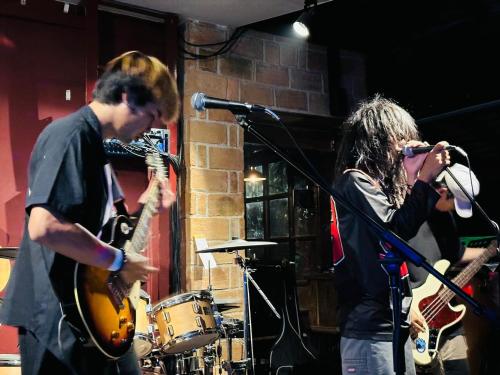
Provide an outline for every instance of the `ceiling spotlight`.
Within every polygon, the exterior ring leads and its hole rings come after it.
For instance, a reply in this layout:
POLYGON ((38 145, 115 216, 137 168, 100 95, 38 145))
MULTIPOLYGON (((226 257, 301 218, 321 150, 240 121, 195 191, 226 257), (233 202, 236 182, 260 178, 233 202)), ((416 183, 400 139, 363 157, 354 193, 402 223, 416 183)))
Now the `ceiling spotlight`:
POLYGON ((254 167, 252 166, 247 170, 245 171, 244 176, 244 181, 247 182, 253 183, 266 180, 266 177, 259 171, 254 167))
POLYGON ((303 11, 293 24, 293 28, 297 35, 304 39, 310 36, 310 32, 309 28, 312 23, 312 19, 314 15, 314 10, 317 4, 317 0, 305 0, 304 9, 303 11))

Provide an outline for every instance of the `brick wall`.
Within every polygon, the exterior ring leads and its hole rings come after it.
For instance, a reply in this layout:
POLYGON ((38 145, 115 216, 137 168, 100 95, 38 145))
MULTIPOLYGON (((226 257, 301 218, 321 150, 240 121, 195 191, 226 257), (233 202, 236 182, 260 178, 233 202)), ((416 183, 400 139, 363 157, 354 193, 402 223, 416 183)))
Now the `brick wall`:
MULTIPOLYGON (((183 286, 186 291, 206 288, 208 284, 208 272, 203 267, 194 247, 194 237, 205 237, 211 246, 226 241, 234 237, 244 238, 244 213, 243 152, 244 134, 229 111, 219 110, 196 112, 191 108, 190 99, 194 92, 202 92, 210 96, 264 105, 275 109, 324 115, 329 115, 327 64, 326 50, 322 47, 308 45, 301 41, 255 32, 246 32, 234 46, 230 53, 209 59, 184 60, 183 104, 183 123, 185 167, 183 179, 182 200, 183 245, 182 250, 183 286)), ((215 253, 218 268, 212 270, 211 277, 215 298, 224 301, 242 302, 242 279, 240 270, 234 263, 234 255, 215 253)), ((233 31, 223 26, 189 21, 185 23, 184 38, 191 43, 204 44, 227 40, 233 31)), ((212 50, 199 47, 188 47, 189 51, 208 55, 212 50)), ((235 309, 224 315, 241 317, 241 309, 235 309)))

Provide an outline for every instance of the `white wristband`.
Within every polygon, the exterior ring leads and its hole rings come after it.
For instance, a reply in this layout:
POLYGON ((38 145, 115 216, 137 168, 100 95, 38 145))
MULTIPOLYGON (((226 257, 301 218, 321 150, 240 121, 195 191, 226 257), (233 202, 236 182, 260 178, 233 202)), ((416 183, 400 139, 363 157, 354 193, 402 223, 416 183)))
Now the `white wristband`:
POLYGON ((107 269, 110 271, 117 271, 121 269, 123 265, 124 260, 124 256, 123 251, 119 250, 115 250, 115 257, 112 263, 107 269))

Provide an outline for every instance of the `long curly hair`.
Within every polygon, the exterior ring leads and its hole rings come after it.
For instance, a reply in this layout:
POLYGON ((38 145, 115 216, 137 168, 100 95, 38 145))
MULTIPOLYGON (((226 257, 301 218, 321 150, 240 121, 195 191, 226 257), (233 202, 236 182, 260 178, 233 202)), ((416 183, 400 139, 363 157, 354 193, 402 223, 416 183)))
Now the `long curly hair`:
POLYGON ((384 98, 377 93, 373 98, 360 104, 359 108, 344 122, 342 130, 343 135, 338 154, 335 169, 336 178, 340 176, 346 169, 353 168, 361 170, 380 183, 381 187, 391 203, 400 206, 404 199, 406 188, 406 178, 402 155, 396 150, 395 145, 404 140, 419 140, 420 136, 414 120, 408 112, 391 100, 384 98))

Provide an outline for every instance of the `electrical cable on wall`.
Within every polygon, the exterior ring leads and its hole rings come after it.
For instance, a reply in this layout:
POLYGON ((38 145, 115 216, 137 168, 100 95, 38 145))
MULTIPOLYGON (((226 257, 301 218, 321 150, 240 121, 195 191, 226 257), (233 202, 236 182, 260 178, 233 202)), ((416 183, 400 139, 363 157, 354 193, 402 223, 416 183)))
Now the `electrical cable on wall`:
POLYGON ((181 37, 181 43, 179 43, 179 48, 181 51, 184 58, 188 60, 197 60, 206 59, 222 55, 230 51, 233 46, 239 39, 247 30, 246 28, 236 28, 232 35, 225 41, 210 43, 202 44, 198 44, 192 43, 188 41, 183 37, 181 37), (221 45, 222 47, 212 53, 208 54, 201 54, 188 51, 185 47, 185 45, 192 47, 210 47, 217 46, 221 45))

